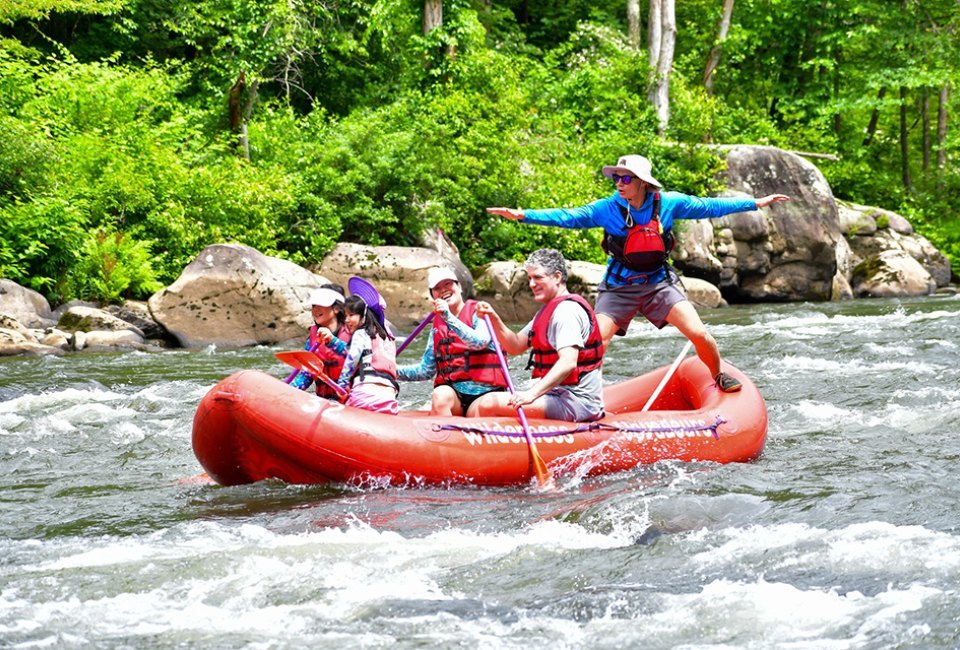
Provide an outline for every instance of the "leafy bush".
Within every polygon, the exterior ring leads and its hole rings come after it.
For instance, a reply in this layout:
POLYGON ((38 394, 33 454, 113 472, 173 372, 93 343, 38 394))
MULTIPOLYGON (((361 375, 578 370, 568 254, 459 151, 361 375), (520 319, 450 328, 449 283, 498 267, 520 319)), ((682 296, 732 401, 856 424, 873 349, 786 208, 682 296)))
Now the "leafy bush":
POLYGON ((6 205, 0 205, 0 223, 4 224, 2 242, 7 254, 0 258, 0 275, 45 294, 56 302, 60 302, 71 297, 68 278, 70 272, 77 260, 77 255, 87 231, 89 223, 87 212, 81 202, 72 202, 56 197, 39 197, 27 202, 16 201, 6 205))
MULTIPOLYGON (((671 85, 671 121, 666 140, 657 135, 657 121, 647 99, 647 54, 625 42, 621 2, 444 2, 444 24, 422 35, 422 3, 411 0, 355 0, 338 4, 226 0, 173 3, 75 1, 63 6, 79 17, 27 2, 6 17, 0 58, 0 272, 57 299, 81 295, 108 298, 149 293, 153 278, 167 284, 208 244, 235 240, 303 264, 316 263, 340 239, 373 244, 416 245, 439 226, 454 238, 468 266, 503 258, 523 259, 534 247, 553 246, 570 258, 600 261, 599 233, 534 227, 490 216, 487 206, 572 207, 614 191, 599 169, 624 153, 644 153, 666 188, 704 196, 714 191, 722 162, 699 142, 753 142, 837 154, 839 160, 818 162, 837 197, 898 210, 959 264, 956 196, 960 193, 956 172, 915 172, 913 188, 902 187, 897 129, 900 98, 878 88, 934 88, 955 69, 954 44, 923 27, 902 42, 893 61, 875 55, 888 37, 904 35, 905 15, 872 5, 831 6, 827 16, 810 3, 785 0, 780 9, 795 20, 770 22, 768 7, 739 4, 711 96, 698 79, 719 18, 717 2, 692 0, 677 9, 681 32, 671 85), (241 71, 259 85, 248 126, 250 160, 245 160, 228 125, 227 91, 241 71), (883 117, 870 145, 863 145, 864 128, 875 108, 883 117)), ((952 157, 960 143, 952 127, 946 146, 952 157)), ((920 128, 910 125, 911 147, 919 151, 920 128)), ((938 0, 944 13, 954 4, 938 0)))
POLYGON ((83 299, 104 302, 115 302, 124 297, 140 297, 152 294, 163 287, 157 279, 151 263, 150 242, 138 241, 121 232, 110 232, 100 229, 89 234, 83 243, 78 260, 71 273, 72 295, 83 299))

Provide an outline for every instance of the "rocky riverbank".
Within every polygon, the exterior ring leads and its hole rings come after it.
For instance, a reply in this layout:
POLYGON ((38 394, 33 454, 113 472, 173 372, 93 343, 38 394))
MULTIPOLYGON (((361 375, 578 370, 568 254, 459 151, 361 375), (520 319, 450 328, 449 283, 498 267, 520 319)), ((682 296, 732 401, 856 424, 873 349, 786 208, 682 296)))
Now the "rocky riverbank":
MULTIPOLYGON (((518 322, 530 319, 538 306, 530 295, 522 265, 503 260, 472 271, 463 266, 454 243, 446 239, 433 248, 338 244, 316 267, 307 269, 239 244, 214 244, 203 250, 174 283, 143 301, 103 307, 75 301, 53 309, 42 295, 8 280, 0 280, 0 356, 27 354, 59 354, 76 351, 301 343, 311 322, 306 298, 312 289, 327 282, 344 283, 353 274, 375 283, 387 302, 389 318, 401 329, 420 321, 430 310, 425 277, 432 266, 445 265, 455 270, 467 295, 490 301, 506 320, 518 322)), ((914 230, 908 220, 887 210, 838 202, 818 169, 800 156, 770 147, 735 146, 722 149, 727 159, 724 195, 784 193, 793 197, 790 202, 714 220, 683 222, 673 260, 691 300, 700 308, 712 308, 732 302, 786 302, 925 295, 940 291, 955 292, 948 259, 914 230)), ((570 288, 592 300, 604 266, 573 260, 570 270, 570 288)))

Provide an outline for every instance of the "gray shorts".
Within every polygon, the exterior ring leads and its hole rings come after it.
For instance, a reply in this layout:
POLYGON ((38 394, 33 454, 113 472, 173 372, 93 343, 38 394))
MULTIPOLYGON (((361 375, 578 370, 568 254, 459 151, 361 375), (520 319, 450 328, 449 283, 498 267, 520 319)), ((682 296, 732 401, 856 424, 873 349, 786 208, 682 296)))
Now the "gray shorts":
POLYGON ((601 418, 604 414, 603 409, 586 403, 565 390, 558 390, 556 388, 544 395, 545 405, 544 409, 546 418, 574 422, 590 422, 601 418))
POLYGON ((618 327, 617 335, 624 335, 630 322, 637 313, 641 313, 659 330, 667 324, 666 317, 672 307, 687 298, 676 283, 664 281, 652 284, 617 286, 611 286, 601 283, 598 288, 598 296, 595 307, 595 312, 610 317, 618 327))

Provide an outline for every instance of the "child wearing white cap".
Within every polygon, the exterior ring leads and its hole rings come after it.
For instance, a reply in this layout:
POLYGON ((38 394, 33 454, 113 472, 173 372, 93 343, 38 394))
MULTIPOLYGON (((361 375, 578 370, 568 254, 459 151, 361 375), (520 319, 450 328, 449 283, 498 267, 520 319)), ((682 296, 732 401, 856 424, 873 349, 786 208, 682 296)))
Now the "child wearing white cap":
MULTIPOLYGON (((314 323, 310 329, 309 336, 304 348, 315 352, 322 360, 325 371, 331 379, 336 380, 340 375, 351 332, 345 327, 345 316, 343 306, 345 300, 343 288, 335 284, 326 284, 312 291, 308 298, 314 323)), ((301 390, 306 390, 315 382, 316 394, 321 397, 332 399, 338 399, 336 392, 324 383, 316 380, 309 372, 300 371, 290 383, 301 390)))
POLYGON ((462 289, 456 273, 447 267, 434 267, 428 271, 427 285, 433 305, 434 316, 424 352, 419 363, 398 367, 398 379, 405 381, 418 381, 434 379, 434 387, 431 398, 431 415, 472 415, 476 410, 473 405, 477 399, 490 392, 506 390, 507 384, 494 349, 490 332, 476 314, 476 302, 472 300, 463 301, 462 289))
POLYGON ((577 208, 528 210, 497 207, 487 209, 490 213, 526 223, 573 228, 604 228, 603 248, 608 255, 607 270, 599 286, 595 311, 605 345, 617 334, 623 335, 634 316, 641 312, 657 329, 671 323, 693 343, 701 360, 708 367, 720 390, 732 393, 741 389, 740 381, 721 370, 721 359, 717 343, 707 330, 695 309, 678 286, 680 280, 668 261, 674 243, 673 226, 677 220, 716 218, 734 213, 754 211, 774 203, 789 200, 784 194, 774 194, 761 198, 708 198, 691 196, 677 192, 661 192, 661 184, 652 174, 652 164, 643 155, 622 155, 615 165, 603 166, 602 173, 614 181, 616 188, 612 195, 577 208))

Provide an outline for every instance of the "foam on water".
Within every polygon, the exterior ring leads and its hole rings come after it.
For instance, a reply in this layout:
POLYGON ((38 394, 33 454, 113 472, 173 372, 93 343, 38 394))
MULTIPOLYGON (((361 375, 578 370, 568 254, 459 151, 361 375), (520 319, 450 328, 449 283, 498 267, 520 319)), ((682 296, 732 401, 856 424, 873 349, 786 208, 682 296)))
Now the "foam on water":
POLYGON ((780 358, 769 360, 765 363, 765 369, 772 370, 784 376, 791 373, 801 372, 822 373, 827 372, 844 376, 860 376, 871 374, 903 372, 907 371, 912 374, 935 376, 941 371, 942 367, 927 363, 883 358, 875 361, 860 359, 849 360, 788 355, 780 358))
POLYGON ((538 556, 581 549, 611 548, 625 543, 619 536, 591 532, 579 526, 551 520, 538 522, 515 533, 478 534, 455 528, 412 540, 359 523, 343 528, 331 528, 295 535, 277 534, 257 526, 243 525, 230 529, 206 523, 192 523, 144 538, 105 539, 91 550, 89 542, 80 539, 30 543, 27 552, 48 558, 7 575, 10 587, 0 594, 0 620, 29 620, 33 625, 10 630, 26 633, 34 629, 89 629, 90 639, 180 632, 269 635, 296 638, 325 620, 332 624, 362 618, 368 607, 386 602, 419 602, 463 599, 461 590, 437 582, 453 569, 502 561, 532 553, 538 556), (180 566, 192 578, 170 580, 172 565, 180 566))
POLYGON ((736 557, 767 572, 787 567, 812 566, 824 568, 838 576, 860 572, 882 572, 891 580, 930 570, 949 580, 960 577, 960 541, 954 536, 916 526, 899 526, 877 521, 848 526, 837 530, 823 530, 800 524, 730 528, 719 531, 699 530, 693 538, 718 537, 719 546, 692 555, 692 560, 707 566, 725 563, 736 557))
MULTIPOLYGON (((242 367, 260 367, 285 376, 269 349, 94 356, 3 362, 14 372, 27 367, 30 385, 0 383, 0 458, 3 480, 0 502, 0 645, 18 647, 297 647, 672 648, 820 648, 955 647, 960 557, 953 464, 960 455, 960 378, 957 359, 960 299, 757 307, 726 310, 705 316, 724 353, 756 383, 766 399, 771 421, 767 447, 759 461, 744 465, 666 462, 604 477, 567 476, 555 490, 302 487, 273 481, 231 488, 180 483, 200 471, 190 449, 190 427, 196 402, 218 379, 242 367)), ((672 328, 659 331, 639 320, 610 350, 610 376, 640 372, 671 361, 684 342, 672 328)), ((403 386, 403 399, 420 405, 431 390, 428 383, 403 386)), ((516 379, 527 377, 515 359, 516 379)))
POLYGON ((641 583, 619 582, 603 587, 610 594, 601 615, 578 620, 556 615, 548 599, 506 614, 491 596, 474 591, 469 582, 448 582, 449 573, 511 559, 543 569, 550 553, 620 547, 625 540, 561 522, 547 520, 513 533, 475 534, 449 529, 413 539, 359 525, 284 536, 250 524, 228 529, 213 524, 191 523, 150 539, 111 540, 98 549, 82 550, 83 541, 32 543, 33 551, 53 557, 15 576, 6 571, 7 585, 0 594, 0 619, 3 633, 25 635, 47 629, 50 639, 96 644, 98 639, 164 636, 183 639, 234 638, 290 643, 331 639, 338 634, 382 642, 414 637, 437 644, 452 641, 495 647, 522 647, 524 640, 552 641, 563 647, 625 647, 642 638, 655 639, 649 647, 683 647, 690 638, 727 639, 732 647, 758 647, 768 642, 795 646, 852 648, 902 623, 901 617, 943 593, 939 588, 915 584, 892 586, 871 595, 832 584, 795 585, 767 578, 762 574, 816 567, 842 576, 863 571, 887 571, 893 580, 931 569, 952 582, 960 570, 960 545, 951 535, 875 522, 832 531, 794 524, 689 531, 677 543, 692 547, 688 557, 693 572, 735 564, 754 567, 754 578, 709 580, 692 592, 651 591, 641 583), (164 565, 179 564, 190 577, 176 580, 164 565))
POLYGON ((112 402, 125 397, 120 393, 99 388, 85 389, 68 388, 63 390, 32 394, 28 394, 9 400, 0 403, 0 413, 24 413, 28 414, 53 410, 62 410, 65 405, 72 407, 78 406, 84 407, 107 402, 112 402))

